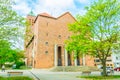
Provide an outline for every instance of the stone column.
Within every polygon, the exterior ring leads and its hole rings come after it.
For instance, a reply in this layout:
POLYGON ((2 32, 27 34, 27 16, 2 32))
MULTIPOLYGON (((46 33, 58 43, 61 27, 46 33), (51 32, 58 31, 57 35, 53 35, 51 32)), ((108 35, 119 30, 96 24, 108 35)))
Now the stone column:
POLYGON ((84 67, 86 62, 85 59, 85 55, 83 53, 83 65, 84 67))
POLYGON ((74 61, 74 65, 77 66, 77 59, 75 57, 74 61))
POLYGON ((35 65, 34 62, 34 55, 35 57, 34 52, 34 48, 32 51, 32 68, 36 68, 33 66, 35 65))
POLYGON ((57 44, 55 44, 54 49, 54 66, 57 66, 57 48, 58 50, 57 44))
POLYGON ((75 49, 74 52, 74 65, 77 66, 77 56, 75 54, 77 53, 75 49))
POLYGON ((68 66, 68 54, 66 48, 65 51, 65 66, 68 66))

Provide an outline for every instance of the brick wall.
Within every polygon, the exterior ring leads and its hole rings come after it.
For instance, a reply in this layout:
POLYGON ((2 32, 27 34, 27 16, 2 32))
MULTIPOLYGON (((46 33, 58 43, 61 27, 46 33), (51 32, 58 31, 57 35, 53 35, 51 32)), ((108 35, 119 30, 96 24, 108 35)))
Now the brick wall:
MULTIPOLYGON (((49 68, 54 67, 55 63, 54 64, 55 56, 55 51, 54 49, 56 44, 59 47, 61 47, 61 52, 62 66, 64 66, 65 62, 65 40, 67 40, 72 33, 68 31, 68 25, 74 23, 75 21, 75 20, 70 13, 69 14, 68 12, 64 14, 57 18, 52 17, 47 15, 48 16, 41 14, 43 15, 38 15, 35 19, 35 17, 30 18, 32 19, 35 20, 33 24, 32 22, 32 26, 31 28, 33 32, 34 39, 30 45, 26 48, 26 52, 28 60, 29 65, 31 63, 33 64, 31 65, 35 68, 49 68), (32 59, 31 56, 34 55, 34 56, 32 59)), ((90 61, 86 63, 87 65, 92 66, 93 62, 91 61, 90 63, 91 58, 87 57, 85 58, 89 60, 90 61)), ((71 64, 74 65, 74 59, 72 54, 71 57, 71 62, 72 60, 71 64)), ((80 57, 80 64, 82 64, 82 60, 80 57)), ((28 17, 29 19, 30 17, 30 16, 28 17)))

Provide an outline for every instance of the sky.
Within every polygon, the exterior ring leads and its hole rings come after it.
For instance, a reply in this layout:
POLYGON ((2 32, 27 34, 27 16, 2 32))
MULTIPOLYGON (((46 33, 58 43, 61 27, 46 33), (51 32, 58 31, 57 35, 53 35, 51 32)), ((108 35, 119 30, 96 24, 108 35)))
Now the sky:
POLYGON ((47 13, 51 15, 52 16, 57 17, 66 12, 70 12, 73 16, 78 15, 76 14, 84 15, 86 11, 85 11, 84 7, 90 5, 91 1, 94 1, 92 0, 15 0, 15 4, 16 3, 13 7, 14 10, 17 11, 18 14, 23 16, 25 17, 31 10, 33 11, 35 15, 46 12, 47 13))

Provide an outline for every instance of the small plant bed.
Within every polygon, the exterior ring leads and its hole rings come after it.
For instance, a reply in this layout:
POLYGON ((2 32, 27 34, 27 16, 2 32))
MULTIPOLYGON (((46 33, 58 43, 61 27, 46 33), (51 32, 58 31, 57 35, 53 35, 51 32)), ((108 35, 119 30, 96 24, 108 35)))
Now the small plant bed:
POLYGON ((26 76, 17 76, 15 77, 0 77, 0 80, 35 80, 31 78, 26 76))
POLYGON ((112 75, 108 76, 105 76, 107 77, 101 76, 77 76, 77 78, 84 78, 86 80, 116 80, 114 79, 120 80, 120 75, 112 75))

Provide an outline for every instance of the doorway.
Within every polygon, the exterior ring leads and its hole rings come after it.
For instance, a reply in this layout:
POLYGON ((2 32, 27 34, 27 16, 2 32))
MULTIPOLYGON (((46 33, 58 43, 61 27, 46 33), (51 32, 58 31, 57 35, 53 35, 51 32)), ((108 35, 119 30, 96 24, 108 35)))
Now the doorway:
POLYGON ((62 55, 61 57, 62 53, 62 50, 60 45, 58 48, 57 54, 58 52, 58 61, 57 59, 58 63, 58 66, 62 66, 62 55))
POLYGON ((71 66, 71 56, 69 52, 68 53, 68 66, 71 66))
POLYGON ((77 66, 80 66, 80 59, 78 55, 77 58, 77 66))

